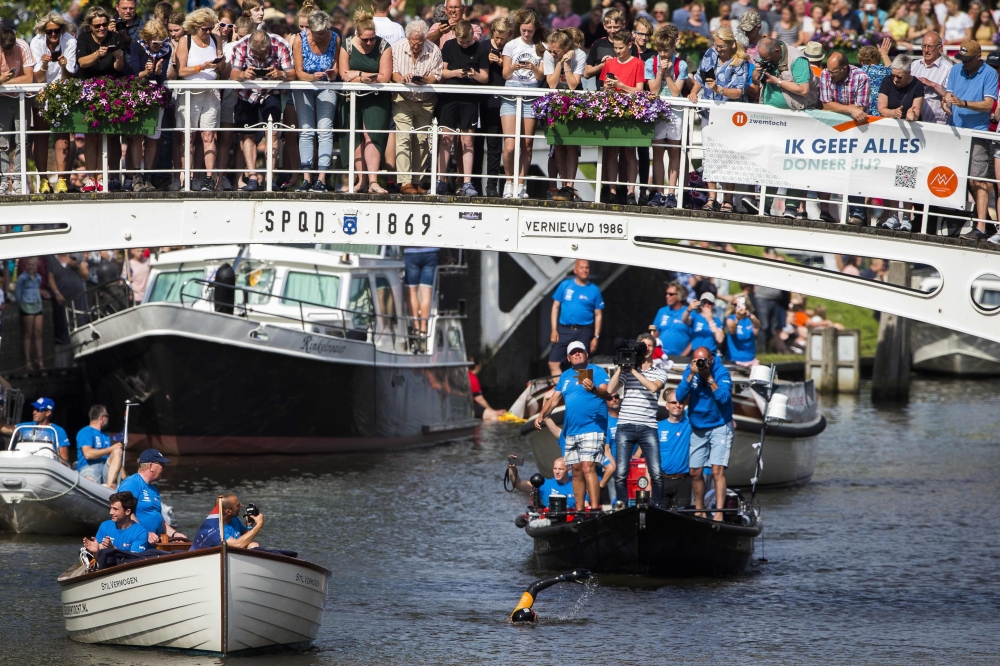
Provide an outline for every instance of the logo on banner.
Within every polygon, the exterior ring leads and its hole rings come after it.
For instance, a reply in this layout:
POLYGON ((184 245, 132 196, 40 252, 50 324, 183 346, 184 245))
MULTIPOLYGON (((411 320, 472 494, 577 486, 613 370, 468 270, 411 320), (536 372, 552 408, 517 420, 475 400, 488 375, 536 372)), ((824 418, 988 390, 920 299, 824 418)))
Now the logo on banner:
POLYGON ((739 127, 746 125, 748 121, 748 117, 746 113, 741 112, 737 112, 733 114, 732 119, 733 124, 739 127))
POLYGON ((928 187, 930 192, 934 195, 940 198, 946 198, 952 196, 956 191, 958 187, 958 178, 955 172, 951 168, 944 166, 939 166, 932 169, 928 176, 928 187))
POLYGON ((351 210, 345 210, 343 216, 343 230, 346 235, 354 235, 357 231, 357 211, 351 210))

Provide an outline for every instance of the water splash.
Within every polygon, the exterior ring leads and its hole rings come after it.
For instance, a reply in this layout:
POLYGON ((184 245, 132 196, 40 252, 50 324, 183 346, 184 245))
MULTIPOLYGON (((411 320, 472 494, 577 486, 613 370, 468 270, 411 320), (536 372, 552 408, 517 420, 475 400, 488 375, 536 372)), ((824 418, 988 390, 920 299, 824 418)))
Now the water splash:
POLYGON ((598 581, 596 576, 592 576, 583 584, 584 590, 574 605, 572 611, 567 615, 556 616, 559 621, 570 621, 575 620, 589 600, 595 593, 599 585, 598 581))

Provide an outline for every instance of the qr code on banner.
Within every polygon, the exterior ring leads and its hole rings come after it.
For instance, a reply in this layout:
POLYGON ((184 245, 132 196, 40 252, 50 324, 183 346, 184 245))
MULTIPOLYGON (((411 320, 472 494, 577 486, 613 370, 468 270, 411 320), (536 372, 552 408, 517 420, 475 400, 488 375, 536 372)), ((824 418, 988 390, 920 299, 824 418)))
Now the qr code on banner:
POLYGON ((918 167, 896 166, 894 186, 903 188, 916 189, 917 175, 918 167))

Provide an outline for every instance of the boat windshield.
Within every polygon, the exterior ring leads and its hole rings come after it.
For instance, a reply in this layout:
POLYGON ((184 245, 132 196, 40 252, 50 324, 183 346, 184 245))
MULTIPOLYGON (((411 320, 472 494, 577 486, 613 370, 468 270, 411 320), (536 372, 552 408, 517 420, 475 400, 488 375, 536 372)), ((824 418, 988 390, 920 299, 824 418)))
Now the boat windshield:
POLYGON ((275 269, 258 267, 254 268, 248 267, 249 270, 243 270, 243 265, 236 279, 236 286, 248 287, 255 292, 264 292, 246 294, 242 291, 236 290, 236 305, 244 305, 244 296, 246 296, 248 305, 260 305, 267 304, 270 300, 270 294, 275 280, 275 269))
POLYGON ((282 305, 297 305, 296 299, 333 308, 339 308, 340 276, 289 271, 285 278, 282 299, 282 305))
POLYGON ((195 299, 201 296, 202 285, 197 283, 190 283, 185 287, 185 282, 204 277, 204 269, 191 270, 161 273, 157 275, 152 288, 145 302, 181 302, 181 288, 184 287, 184 296, 195 299))

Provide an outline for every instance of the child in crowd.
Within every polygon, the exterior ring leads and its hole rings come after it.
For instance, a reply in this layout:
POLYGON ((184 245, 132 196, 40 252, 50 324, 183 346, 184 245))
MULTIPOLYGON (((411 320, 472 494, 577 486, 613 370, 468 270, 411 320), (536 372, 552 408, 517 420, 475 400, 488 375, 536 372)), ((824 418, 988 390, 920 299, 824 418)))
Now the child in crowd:
MULTIPOLYGON (((630 32, 622 30, 614 34, 611 39, 616 56, 605 61, 600 77, 606 90, 617 90, 629 93, 635 93, 645 89, 645 69, 643 61, 632 54, 632 36, 630 32)), ((604 147, 604 164, 608 174, 619 174, 619 160, 623 158, 626 164, 627 181, 624 187, 621 183, 614 186, 617 202, 636 206, 635 184, 638 168, 636 151, 632 148, 604 147), (623 196, 627 189, 627 197, 623 196)))

